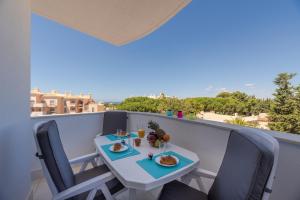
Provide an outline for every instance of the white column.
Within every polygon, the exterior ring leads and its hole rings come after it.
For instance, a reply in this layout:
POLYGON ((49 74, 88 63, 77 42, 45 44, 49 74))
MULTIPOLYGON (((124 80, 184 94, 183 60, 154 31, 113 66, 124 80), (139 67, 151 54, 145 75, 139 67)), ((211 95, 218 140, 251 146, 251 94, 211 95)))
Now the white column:
POLYGON ((29 106, 30 78, 30 0, 0 0, 0 178, 0 199, 26 199, 29 192, 31 184, 30 175, 30 170, 32 161, 31 144, 32 135, 30 127, 30 110, 29 106))

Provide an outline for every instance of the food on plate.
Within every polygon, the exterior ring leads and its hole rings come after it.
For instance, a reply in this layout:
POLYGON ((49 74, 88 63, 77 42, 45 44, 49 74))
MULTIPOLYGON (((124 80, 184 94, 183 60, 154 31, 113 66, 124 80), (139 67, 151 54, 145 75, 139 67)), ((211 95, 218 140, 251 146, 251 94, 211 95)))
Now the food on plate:
POLYGON ((118 134, 118 136, 126 136, 127 134, 127 132, 125 131, 120 131, 118 134))
POLYGON ((120 143, 115 143, 113 146, 113 151, 120 151, 122 147, 122 144, 120 143))
POLYGON ((169 155, 167 156, 162 156, 160 160, 160 163, 166 165, 176 165, 177 163, 176 159, 173 157, 169 155))

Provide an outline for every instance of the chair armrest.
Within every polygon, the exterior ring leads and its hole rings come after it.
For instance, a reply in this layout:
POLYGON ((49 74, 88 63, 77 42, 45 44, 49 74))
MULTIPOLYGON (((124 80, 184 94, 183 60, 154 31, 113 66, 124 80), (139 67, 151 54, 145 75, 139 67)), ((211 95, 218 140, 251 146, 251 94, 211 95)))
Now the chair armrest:
POLYGON ((97 132, 96 137, 102 136, 104 134, 101 132, 99 133, 98 134, 97 132))
POLYGON ((102 185, 116 177, 110 172, 108 172, 106 173, 101 175, 86 181, 69 188, 53 196, 53 200, 62 200, 70 198, 82 193, 98 188, 102 185))
POLYGON ((217 175, 215 172, 212 172, 201 168, 197 168, 197 169, 191 172, 191 176, 198 178, 199 177, 207 178, 211 179, 215 179, 217 175))
POLYGON ((75 164, 87 162, 92 160, 100 156, 97 152, 96 152, 82 156, 69 160, 70 165, 71 164, 75 164))

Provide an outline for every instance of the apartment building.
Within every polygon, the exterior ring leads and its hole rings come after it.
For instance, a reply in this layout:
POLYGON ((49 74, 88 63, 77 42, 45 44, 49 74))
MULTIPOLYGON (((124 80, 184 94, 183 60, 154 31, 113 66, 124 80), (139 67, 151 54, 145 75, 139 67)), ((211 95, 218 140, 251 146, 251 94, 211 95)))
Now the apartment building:
POLYGON ((96 103, 90 94, 86 95, 81 94, 79 95, 73 95, 71 92, 67 93, 60 93, 54 90, 48 93, 44 93, 37 89, 32 89, 31 92, 30 102, 31 102, 31 116, 43 115, 56 114, 72 113, 93 112, 98 112, 106 110, 104 104, 100 103, 96 103))

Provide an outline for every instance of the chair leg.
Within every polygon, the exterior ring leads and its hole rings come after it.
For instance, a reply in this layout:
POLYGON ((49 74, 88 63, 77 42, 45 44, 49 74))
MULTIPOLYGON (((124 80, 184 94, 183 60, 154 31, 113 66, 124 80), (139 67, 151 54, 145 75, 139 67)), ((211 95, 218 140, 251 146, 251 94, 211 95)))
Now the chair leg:
POLYGON ((120 194, 128 190, 127 188, 124 188, 120 190, 112 195, 114 198, 120 194))
POLYGON ((97 188, 96 188, 92 190, 91 190, 88 195, 87 200, 93 200, 96 194, 97 190, 97 188))
POLYGON ((83 172, 86 168, 88 164, 88 162, 84 162, 82 166, 81 167, 79 172, 83 172))
POLYGON ((180 178, 183 183, 187 185, 189 185, 192 179, 192 177, 188 174, 184 176, 183 176, 180 178))
POLYGON ((134 189, 129 188, 129 200, 136 200, 136 190, 134 189))
POLYGON ((97 167, 97 164, 95 160, 92 160, 91 163, 93 167, 97 167))
POLYGON ((107 184, 102 184, 100 187, 100 188, 102 192, 105 197, 106 200, 114 200, 114 199, 111 194, 109 190, 106 185, 107 184))
POLYGON ((205 192, 204 184, 203 183, 200 177, 196 179, 197 184, 200 190, 200 191, 205 192))

